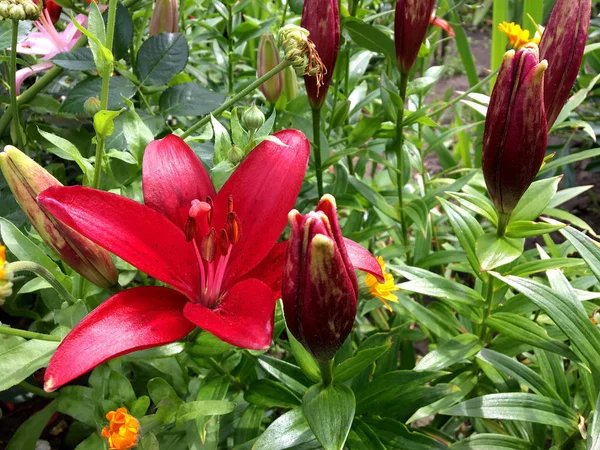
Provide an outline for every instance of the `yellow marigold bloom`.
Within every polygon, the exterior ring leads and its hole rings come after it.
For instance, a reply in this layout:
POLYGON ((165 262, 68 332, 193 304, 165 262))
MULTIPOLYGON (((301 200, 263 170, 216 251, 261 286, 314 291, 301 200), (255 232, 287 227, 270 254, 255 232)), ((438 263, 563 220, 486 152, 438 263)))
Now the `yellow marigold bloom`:
POLYGON ((6 259, 5 255, 6 251, 6 247, 0 244, 0 305, 4 304, 4 300, 12 294, 12 290, 13 282, 12 284, 13 274, 9 267, 8 263, 6 263, 6 259))
POLYGON ((534 38, 530 38, 530 34, 529 30, 523 30, 520 25, 513 22, 510 23, 506 22, 502 22, 498 27, 499 30, 505 33, 508 37, 509 41, 509 45, 514 49, 519 50, 528 44, 531 43, 539 44, 541 38, 536 35, 534 38))
POLYGON ((384 275, 385 283, 379 283, 374 275, 368 274, 365 277, 365 285, 370 295, 380 300, 384 304, 387 309, 391 311, 391 308, 387 302, 390 301, 396 303, 398 302, 398 297, 391 292, 399 291, 398 290, 395 285, 394 279, 392 275, 386 271, 385 263, 382 257, 377 257, 377 260, 381 267, 384 275))
POLYGON ((128 413, 126 408, 122 407, 115 411, 111 411, 106 414, 106 417, 109 421, 109 425, 103 429, 101 435, 108 440, 110 450, 124 450, 134 448, 138 442, 140 427, 139 423, 133 416, 128 413))

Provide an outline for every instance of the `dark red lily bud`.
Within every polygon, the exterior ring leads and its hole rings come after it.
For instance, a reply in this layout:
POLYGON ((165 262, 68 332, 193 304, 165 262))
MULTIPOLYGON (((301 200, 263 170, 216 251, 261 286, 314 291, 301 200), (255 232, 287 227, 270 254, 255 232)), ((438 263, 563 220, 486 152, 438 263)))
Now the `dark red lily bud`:
POLYGON ((396 55, 399 68, 402 73, 409 73, 417 58, 420 47, 425 38, 435 5, 435 0, 397 0, 395 15, 395 37, 396 55))
POLYGON ((548 60, 548 69, 545 75, 545 104, 549 129, 554 124, 569 96, 578 75, 584 52, 590 24, 591 10, 591 0, 558 0, 555 5, 546 28, 543 33, 540 45, 540 58, 548 60))
POLYGON ((351 331, 356 316, 358 288, 357 279, 343 239, 337 218, 334 198, 327 194, 321 200, 316 211, 303 216, 296 210, 291 211, 289 215, 291 230, 283 271, 282 292, 285 320, 290 331, 318 360, 327 361, 333 357, 351 331))
POLYGON ((539 62, 539 52, 536 44, 529 44, 515 54, 514 50, 507 52, 490 99, 486 121, 483 145, 483 172, 488 190, 498 210, 502 213, 509 214, 515 207, 536 176, 543 162, 547 143, 547 126, 543 98, 543 78, 547 65, 546 61, 539 62))
MULTIPOLYGON (((44 0, 43 3, 43 11, 47 11, 49 16, 52 23, 56 23, 59 19, 63 8, 52 0, 44 0)), ((40 5, 40 0, 33 0, 36 5, 40 5)))
POLYGON ((322 80, 310 75, 304 75, 308 98, 313 109, 319 109, 325 100, 334 71, 340 45, 340 19, 338 5, 338 0, 305 0, 302 15, 301 26, 310 32, 309 39, 314 43, 325 70, 322 80))

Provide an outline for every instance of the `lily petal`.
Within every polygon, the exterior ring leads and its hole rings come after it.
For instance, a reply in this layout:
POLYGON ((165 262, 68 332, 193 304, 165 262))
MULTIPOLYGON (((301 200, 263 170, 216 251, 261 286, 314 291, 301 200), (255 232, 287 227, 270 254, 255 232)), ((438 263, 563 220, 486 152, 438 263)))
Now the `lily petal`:
POLYGON ((380 265, 375 257, 366 249, 357 243, 347 238, 343 238, 347 253, 351 263, 354 267, 354 268, 371 274, 376 277, 380 283, 385 283, 385 279, 380 265))
POLYGON ((179 136, 169 135, 160 140, 154 140, 146 147, 143 160, 143 185, 144 201, 147 206, 161 213, 183 230, 192 201, 196 199, 203 201, 208 197, 216 198, 216 193, 210 178, 202 163, 192 150, 179 136))
POLYGON ((281 298, 281 291, 283 271, 283 266, 285 259, 285 253, 289 242, 285 241, 276 244, 266 257, 253 269, 243 277, 247 279, 255 278, 261 281, 270 287, 274 298, 277 299, 281 298))
POLYGON ((185 240, 184 233, 165 217, 154 210, 125 197, 81 186, 53 187, 46 190, 38 196, 38 201, 42 207, 60 221, 149 275, 160 280, 182 292, 191 300, 195 301, 200 291, 199 281, 200 277, 193 246, 185 240))
POLYGON ((54 67, 54 64, 50 62, 45 62, 43 63, 35 64, 30 67, 24 68, 17 70, 15 75, 16 83, 16 94, 20 96, 20 89, 22 84, 24 80, 35 74, 48 70, 54 67))
POLYGON ((284 130, 273 135, 285 145, 268 140, 264 141, 256 147, 234 172, 219 192, 215 204, 214 225, 222 227, 226 221, 228 198, 233 196, 233 208, 241 222, 241 239, 233 248, 225 277, 225 286, 229 285, 250 271, 262 261, 275 245, 286 225, 288 212, 293 208, 301 187, 308 163, 310 145, 304 134, 296 130, 284 130))
POLYGON ((183 309, 188 300, 176 291, 163 287, 139 287, 120 292, 103 303, 84 318, 66 337, 55 352, 45 373, 45 391, 52 391, 74 379, 109 359, 128 353, 173 342, 184 337, 196 327, 183 316, 183 309))
POLYGON ((187 303, 184 308, 184 316, 199 327, 213 334, 223 341, 239 347, 257 350, 265 350, 270 346, 272 338, 274 321, 274 311, 276 302, 269 287, 258 279, 248 279, 239 282, 226 293, 220 305, 214 309, 210 309, 199 303, 187 303))

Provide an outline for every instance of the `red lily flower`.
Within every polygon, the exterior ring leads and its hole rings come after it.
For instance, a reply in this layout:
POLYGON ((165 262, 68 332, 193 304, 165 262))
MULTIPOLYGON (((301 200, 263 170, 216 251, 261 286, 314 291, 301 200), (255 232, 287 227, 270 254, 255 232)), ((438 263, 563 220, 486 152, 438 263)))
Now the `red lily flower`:
POLYGON ((286 243, 276 243, 287 223, 287 214, 293 207, 303 181, 309 158, 309 143, 300 131, 286 130, 274 134, 284 145, 265 140, 251 152, 217 194, 202 163, 182 139, 172 135, 150 143, 145 152, 143 164, 143 189, 145 206, 122 196, 79 186, 50 188, 38 196, 39 204, 57 219, 146 273, 172 287, 137 287, 116 294, 90 313, 66 337, 53 355, 45 375, 45 390, 54 390, 109 359, 137 350, 162 345, 183 338, 197 326, 236 346, 253 349, 267 349, 271 342, 276 298, 280 297, 282 264, 286 243))
POLYGON ((439 28, 443 30, 447 33, 449 37, 454 37, 455 33, 452 27, 447 21, 436 16, 434 11, 434 13, 431 18, 430 23, 430 24, 439 28))

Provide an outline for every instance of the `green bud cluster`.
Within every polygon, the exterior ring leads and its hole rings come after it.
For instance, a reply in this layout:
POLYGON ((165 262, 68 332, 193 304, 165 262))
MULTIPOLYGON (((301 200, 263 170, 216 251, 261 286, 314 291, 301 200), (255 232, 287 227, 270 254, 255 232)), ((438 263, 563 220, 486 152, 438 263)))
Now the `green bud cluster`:
POLYGON ((30 0, 0 0, 0 17, 7 19, 22 20, 36 20, 39 16, 41 12, 41 8, 32 1, 30 0))

